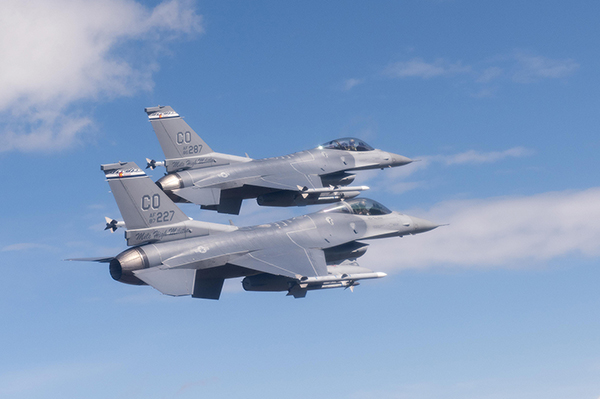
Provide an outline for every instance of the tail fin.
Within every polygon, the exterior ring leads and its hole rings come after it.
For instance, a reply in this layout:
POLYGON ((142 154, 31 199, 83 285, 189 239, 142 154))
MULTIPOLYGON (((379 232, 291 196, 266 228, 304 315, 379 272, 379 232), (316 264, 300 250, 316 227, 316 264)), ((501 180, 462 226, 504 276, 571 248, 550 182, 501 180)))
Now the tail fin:
POLYGON ((193 158, 214 152, 183 119, 170 106, 146 107, 145 110, 147 114, 156 134, 165 156, 166 160, 185 158, 193 158))
POLYGON ((121 162, 119 163, 101 165, 101 169, 105 174, 122 216, 127 230, 156 228, 190 220, 147 175, 134 162, 121 162))

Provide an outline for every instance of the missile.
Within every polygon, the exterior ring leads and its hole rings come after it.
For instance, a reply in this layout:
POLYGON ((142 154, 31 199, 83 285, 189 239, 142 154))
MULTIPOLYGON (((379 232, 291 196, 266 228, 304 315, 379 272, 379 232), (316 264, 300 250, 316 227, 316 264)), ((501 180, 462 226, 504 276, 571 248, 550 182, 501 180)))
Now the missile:
POLYGON ((341 187, 339 186, 335 187, 330 185, 329 187, 317 188, 312 188, 297 186, 299 191, 301 191, 304 198, 308 197, 308 195, 313 194, 331 194, 336 195, 340 193, 349 192, 358 192, 367 190, 371 189, 367 186, 345 186, 341 187))
POLYGON ((300 279, 300 282, 293 285, 288 289, 288 296, 293 296, 296 298, 303 298, 306 294, 307 291, 323 289, 338 288, 350 288, 352 292, 354 287, 360 284, 357 280, 366 279, 381 278, 387 276, 387 274, 382 272, 369 272, 367 273, 359 273, 336 275, 313 277, 304 277, 300 279))
POLYGON ((287 291, 294 295, 298 295, 298 291, 302 291, 322 289, 333 288, 350 288, 359 284, 357 280, 380 278, 384 277, 388 274, 381 272, 359 272, 357 273, 347 273, 313 277, 301 277, 297 279, 268 274, 262 274, 245 277, 242 282, 244 290, 249 291, 287 291))
POLYGON ((165 161, 157 161, 147 158, 146 157, 147 164, 146 169, 150 168, 150 169, 154 170, 156 167, 161 166, 165 166, 165 161))
POLYGON ((117 229, 119 227, 124 227, 125 225, 124 221, 119 221, 105 216, 106 226, 104 230, 111 230, 111 233, 114 233, 117 229))
POLYGON ((301 277, 299 284, 301 288, 305 288, 311 285, 315 285, 329 283, 341 283, 354 281, 363 279, 367 279, 382 278, 388 275, 382 272, 372 272, 368 273, 356 273, 352 274, 332 275, 325 276, 307 277, 301 277))

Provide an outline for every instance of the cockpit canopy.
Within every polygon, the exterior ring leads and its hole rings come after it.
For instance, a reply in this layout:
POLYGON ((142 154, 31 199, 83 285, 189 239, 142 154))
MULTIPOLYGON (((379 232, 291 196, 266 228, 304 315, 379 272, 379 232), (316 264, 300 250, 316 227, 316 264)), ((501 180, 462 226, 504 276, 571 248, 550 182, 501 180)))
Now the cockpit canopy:
POLYGON ((392 213, 388 208, 376 201, 365 198, 355 198, 353 199, 347 200, 336 203, 320 211, 323 213, 346 213, 360 215, 367 215, 371 216, 378 215, 384 215, 392 213))
POLYGON ((325 143, 317 148, 324 149, 330 149, 350 151, 371 151, 375 149, 360 139, 348 137, 349 138, 344 138, 333 140, 329 142, 325 143))

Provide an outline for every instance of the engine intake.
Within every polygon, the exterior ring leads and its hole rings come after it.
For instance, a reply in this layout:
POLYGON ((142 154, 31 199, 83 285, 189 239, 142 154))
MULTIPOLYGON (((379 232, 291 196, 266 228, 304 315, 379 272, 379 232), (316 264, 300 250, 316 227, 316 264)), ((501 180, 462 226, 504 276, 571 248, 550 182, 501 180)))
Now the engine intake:
POLYGON ((335 186, 345 186, 351 184, 355 180, 356 174, 352 174, 344 172, 336 173, 321 176, 321 180, 324 186, 326 187, 330 185, 335 186))
POLYGON ((341 261, 346 260, 353 260, 364 255, 368 248, 369 244, 354 241, 348 243, 333 247, 325 249, 324 250, 326 262, 328 264, 335 264, 341 261))

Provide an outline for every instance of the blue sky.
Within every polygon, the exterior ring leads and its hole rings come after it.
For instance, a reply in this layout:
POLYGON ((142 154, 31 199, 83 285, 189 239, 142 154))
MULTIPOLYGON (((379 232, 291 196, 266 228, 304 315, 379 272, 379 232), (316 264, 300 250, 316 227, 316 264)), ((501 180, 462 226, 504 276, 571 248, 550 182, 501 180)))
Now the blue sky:
MULTIPOLYGON (((0 160, 4 166, 0 299, 0 396, 15 398, 80 397, 93 398, 279 398, 332 397, 363 398, 600 398, 600 295, 598 291, 600 249, 599 108, 600 32, 597 2, 514 1, 492 2, 467 1, 285 2, 130 1, 5 1, 0 19, 0 115, 0 160), (337 137, 358 136, 373 146, 421 161, 393 170, 362 173, 355 182, 372 186, 367 195, 393 209, 449 225, 415 237, 375 241, 359 264, 389 274, 385 279, 365 282, 353 292, 329 289, 296 301, 279 293, 244 293, 238 280, 229 282, 219 302, 167 297, 150 288, 121 285, 110 278, 106 265, 61 261, 67 257, 112 256, 126 248, 122 234, 103 232, 104 216, 120 216, 98 165, 163 157, 143 107, 171 104, 215 151, 258 158, 281 155, 310 148, 337 137)), ((246 200, 240 216, 218 215, 185 204, 182 210, 195 219, 242 225, 262 223, 318 210, 319 206, 294 209, 261 208, 246 200)))

